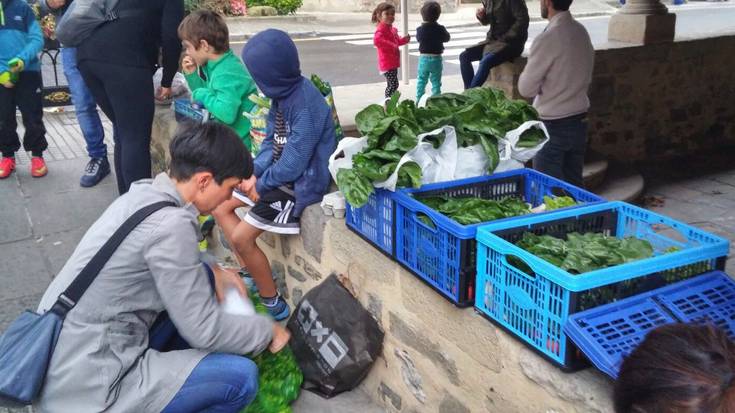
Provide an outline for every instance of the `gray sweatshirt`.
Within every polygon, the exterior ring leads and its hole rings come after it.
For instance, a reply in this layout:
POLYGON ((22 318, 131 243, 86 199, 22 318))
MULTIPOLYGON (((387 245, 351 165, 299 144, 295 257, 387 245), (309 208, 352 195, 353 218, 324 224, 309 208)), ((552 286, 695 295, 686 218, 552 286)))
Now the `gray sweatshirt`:
POLYGON ((518 89, 521 95, 528 98, 535 97, 533 105, 543 120, 559 119, 587 112, 590 104, 587 94, 592 78, 595 52, 588 33, 583 25, 575 20, 569 11, 559 13, 552 18, 544 32, 535 38, 529 52, 527 64, 518 81, 518 89))
POLYGON ((159 412, 166 406, 181 387, 199 361, 210 352, 241 354, 259 353, 267 347, 272 337, 272 320, 262 316, 237 316, 224 313, 217 302, 199 257, 197 211, 194 206, 183 202, 172 180, 164 173, 154 179, 135 182, 128 193, 115 200, 86 233, 70 258, 48 288, 37 310, 45 312, 114 231, 133 213, 144 206, 161 201, 174 201, 179 207, 167 207, 149 216, 127 237, 65 320, 54 352, 41 396, 35 406, 41 412, 159 412), (157 316, 166 309, 181 335, 194 349, 161 353, 148 348, 148 332, 157 316))

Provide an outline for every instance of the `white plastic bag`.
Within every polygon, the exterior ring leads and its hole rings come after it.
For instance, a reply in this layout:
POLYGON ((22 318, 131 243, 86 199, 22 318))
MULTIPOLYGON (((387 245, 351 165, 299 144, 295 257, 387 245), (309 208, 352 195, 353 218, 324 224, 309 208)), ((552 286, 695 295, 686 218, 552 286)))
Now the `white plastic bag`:
POLYGON ((336 149, 330 157, 328 167, 334 181, 337 182, 337 172, 341 169, 352 169, 353 165, 352 160, 353 156, 358 153, 367 146, 367 137, 357 138, 346 137, 340 140, 336 149))
POLYGON ((229 314, 247 316, 254 315, 256 312, 253 304, 249 298, 241 296, 237 289, 233 288, 228 288, 225 293, 224 301, 221 305, 224 312, 229 314))
POLYGON ((179 72, 176 73, 172 81, 171 90, 171 97, 165 101, 156 99, 157 93, 160 88, 163 74, 163 69, 159 68, 155 73, 153 77, 154 93, 154 101, 158 104, 164 105, 169 104, 175 99, 184 98, 188 99, 192 96, 185 78, 183 74, 179 72))
POLYGON ((399 171, 402 165, 408 162, 414 162, 418 164, 422 172, 422 184, 426 184, 438 182, 448 181, 454 178, 457 161, 457 142, 455 130, 452 126, 444 126, 444 127, 418 136, 418 143, 416 147, 405 154, 400 160, 395 170, 387 180, 373 184, 377 188, 383 188, 391 191, 395 191, 399 171), (440 134, 444 132, 445 136, 444 140, 438 149, 433 147, 432 142, 425 142, 426 138, 440 134))
POLYGON ((498 166, 494 172, 502 172, 521 168, 538 153, 549 140, 549 134, 543 122, 539 121, 527 121, 517 128, 506 133, 505 138, 500 140, 498 144, 500 159, 498 166), (521 135, 527 130, 532 128, 537 128, 543 131, 545 138, 539 145, 531 148, 518 148, 517 145, 521 135))
POLYGON ((490 161, 482 146, 480 144, 464 148, 459 148, 458 152, 454 179, 461 179, 485 175, 489 174, 490 161))

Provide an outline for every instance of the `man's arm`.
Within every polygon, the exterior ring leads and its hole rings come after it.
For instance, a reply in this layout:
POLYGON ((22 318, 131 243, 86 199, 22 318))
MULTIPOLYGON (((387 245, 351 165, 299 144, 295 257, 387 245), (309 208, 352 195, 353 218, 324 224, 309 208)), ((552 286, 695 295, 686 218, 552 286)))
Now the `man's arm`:
POLYGON ((200 259, 197 244, 196 230, 193 223, 187 217, 181 217, 182 211, 168 212, 165 219, 151 235, 144 248, 143 254, 153 277, 156 288, 170 317, 183 338, 195 348, 205 350, 236 354, 261 353, 271 342, 273 331, 273 322, 266 317, 259 315, 247 316, 226 314, 216 300, 205 269, 200 259))
POLYGON ((548 72, 554 62, 555 56, 550 51, 548 46, 543 46, 546 43, 545 38, 542 34, 533 41, 528 57, 526 65, 519 78, 518 85, 519 94, 527 98, 531 98, 536 96, 542 94, 543 83, 548 72))
POLYGON ((211 73, 212 78, 209 83, 209 87, 203 87, 193 90, 192 97, 194 101, 202 102, 207 110, 214 115, 217 119, 226 124, 232 124, 237 120, 240 115, 240 107, 242 103, 242 98, 252 81, 243 71, 227 70, 222 73, 211 73))
POLYGON ((514 22, 507 32, 503 34, 499 40, 508 43, 510 43, 522 37, 527 37, 529 22, 529 17, 527 7, 524 0, 508 0, 510 5, 511 13, 514 19, 514 22))

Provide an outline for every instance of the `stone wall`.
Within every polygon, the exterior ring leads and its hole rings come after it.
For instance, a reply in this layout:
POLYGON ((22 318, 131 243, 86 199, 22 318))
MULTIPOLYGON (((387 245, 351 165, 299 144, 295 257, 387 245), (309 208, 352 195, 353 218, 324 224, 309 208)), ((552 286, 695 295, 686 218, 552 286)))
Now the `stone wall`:
MULTIPOLYGON (((344 220, 324 216, 319 206, 312 206, 303 213, 301 236, 276 236, 264 233, 259 243, 271 261, 276 283, 282 295, 295 305, 303 295, 332 273, 343 274, 362 305, 372 313, 386 332, 383 356, 377 361, 361 387, 377 402, 383 405, 388 412, 433 412, 446 413, 493 412, 503 413, 590 412, 610 412, 610 381, 592 369, 572 374, 563 373, 470 309, 457 309, 410 273, 401 268, 346 228, 344 220)), ((217 228, 210 244, 215 246, 215 253, 220 256, 228 256, 217 228)))
MULTIPOLYGON (((591 149, 620 161, 643 161, 682 155, 700 150, 735 144, 735 69, 735 53, 725 52, 735 49, 735 35, 714 38, 685 40, 678 40, 674 43, 640 46, 609 45, 596 51, 594 77, 590 89, 589 135, 591 149)), ((515 97, 519 97, 516 86, 518 76, 525 64, 525 57, 493 71, 489 84, 499 87, 515 97)))
MULTIPOLYGON (((376 5, 386 0, 303 0, 303 6, 298 10, 309 12, 317 11, 332 12, 356 12, 367 11, 372 12, 376 5)), ((459 4, 459 0, 438 0, 442 7, 442 12, 455 12, 459 4)), ((408 0, 410 12, 417 12, 424 3, 424 0, 408 0)), ((387 0, 393 2, 400 9, 400 0, 387 0)))

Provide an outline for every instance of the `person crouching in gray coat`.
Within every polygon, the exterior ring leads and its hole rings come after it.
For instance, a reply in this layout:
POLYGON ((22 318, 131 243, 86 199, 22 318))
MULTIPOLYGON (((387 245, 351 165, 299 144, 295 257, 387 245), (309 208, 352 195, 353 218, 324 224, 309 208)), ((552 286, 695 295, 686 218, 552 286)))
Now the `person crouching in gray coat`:
POLYGON ((262 315, 243 316, 225 313, 218 302, 226 290, 233 287, 246 294, 246 286, 236 274, 212 265, 203 265, 198 249, 198 214, 207 214, 231 196, 233 189, 253 173, 251 156, 237 135, 225 125, 208 123, 180 129, 170 146, 171 162, 169 172, 135 182, 127 193, 115 200, 85 234, 72 255, 46 291, 38 308, 39 312, 46 312, 114 231, 129 217, 144 206, 163 201, 175 203, 150 215, 128 235, 72 310, 67 314, 51 360, 42 392, 34 407, 41 412, 198 412, 210 409, 220 412, 238 412, 253 400, 257 391, 258 373, 255 364, 243 355, 254 355, 266 350, 278 352, 290 338, 289 332, 262 315))

